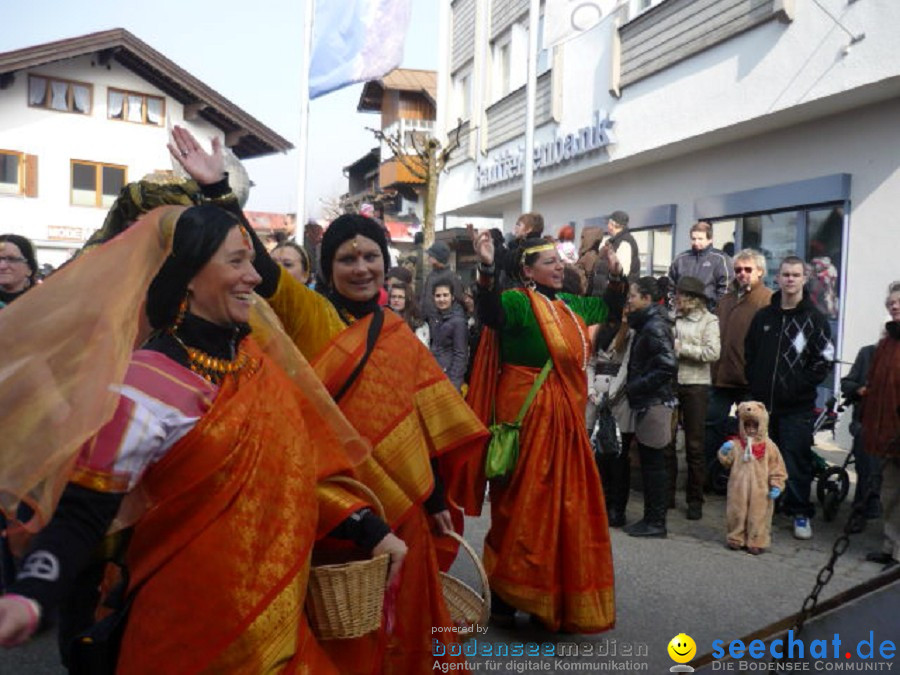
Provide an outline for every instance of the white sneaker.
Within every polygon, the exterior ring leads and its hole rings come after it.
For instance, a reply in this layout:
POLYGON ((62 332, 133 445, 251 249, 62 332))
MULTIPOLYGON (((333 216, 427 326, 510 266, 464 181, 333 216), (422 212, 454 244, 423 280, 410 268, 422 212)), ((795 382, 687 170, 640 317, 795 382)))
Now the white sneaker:
POLYGON ((794 518, 794 524, 793 535, 796 539, 807 540, 812 538, 812 530, 809 518, 807 517, 799 516, 794 518))

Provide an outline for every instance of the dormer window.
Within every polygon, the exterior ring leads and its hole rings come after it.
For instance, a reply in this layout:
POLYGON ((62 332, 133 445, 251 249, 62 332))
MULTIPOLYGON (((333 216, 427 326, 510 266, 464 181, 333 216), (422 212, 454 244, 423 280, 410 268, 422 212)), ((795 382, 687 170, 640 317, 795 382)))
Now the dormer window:
POLYGON ((92 106, 92 85, 53 77, 30 75, 29 79, 28 102, 30 107, 42 108, 51 110, 81 114, 90 114, 92 106))
POLYGON ((165 113, 165 99, 161 97, 109 88, 108 93, 108 118, 113 119, 157 126, 163 126, 165 113))

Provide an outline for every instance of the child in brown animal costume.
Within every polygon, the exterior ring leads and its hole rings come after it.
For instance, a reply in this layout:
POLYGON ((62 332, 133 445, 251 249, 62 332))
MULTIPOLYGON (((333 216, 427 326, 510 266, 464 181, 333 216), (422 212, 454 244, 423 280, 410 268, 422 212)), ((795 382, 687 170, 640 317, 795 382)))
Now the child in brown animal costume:
POLYGON ((778 447, 768 436, 769 417, 764 405, 756 400, 738 404, 739 438, 724 443, 718 453, 720 464, 731 469, 727 491, 726 518, 728 547, 737 550, 746 547, 749 553, 758 555, 770 546, 774 502, 784 489, 787 477, 786 467, 778 447))

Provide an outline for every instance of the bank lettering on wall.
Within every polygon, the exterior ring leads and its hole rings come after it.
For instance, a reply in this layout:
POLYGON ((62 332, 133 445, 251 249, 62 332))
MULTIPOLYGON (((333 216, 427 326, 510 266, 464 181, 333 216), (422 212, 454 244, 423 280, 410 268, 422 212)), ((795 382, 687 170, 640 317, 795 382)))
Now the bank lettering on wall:
MULTIPOLYGON (((534 145, 534 169, 535 173, 573 160, 608 146, 615 142, 612 130, 614 123, 605 111, 595 111, 592 124, 581 128, 574 132, 563 135, 557 135, 552 141, 534 145)), ((505 182, 519 178, 524 172, 525 146, 520 146, 515 150, 507 149, 489 156, 487 160, 477 166, 476 189, 481 190, 505 182)))

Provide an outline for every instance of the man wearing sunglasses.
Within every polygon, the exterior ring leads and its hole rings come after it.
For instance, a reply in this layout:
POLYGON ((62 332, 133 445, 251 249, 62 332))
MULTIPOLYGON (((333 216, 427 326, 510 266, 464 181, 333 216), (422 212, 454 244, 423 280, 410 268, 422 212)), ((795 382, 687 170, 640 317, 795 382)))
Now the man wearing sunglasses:
POLYGON ((733 262, 734 278, 727 292, 720 301, 715 312, 719 320, 721 347, 719 360, 713 363, 711 372, 712 382, 709 393, 705 431, 705 456, 707 467, 707 486, 711 488, 722 469, 716 458, 717 450, 725 440, 728 419, 732 405, 749 399, 749 388, 745 373, 744 341, 751 322, 758 310, 770 304, 772 292, 763 282, 766 272, 766 259, 759 251, 747 248, 737 253, 733 262))

